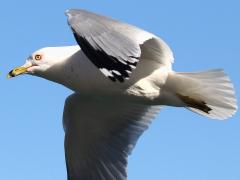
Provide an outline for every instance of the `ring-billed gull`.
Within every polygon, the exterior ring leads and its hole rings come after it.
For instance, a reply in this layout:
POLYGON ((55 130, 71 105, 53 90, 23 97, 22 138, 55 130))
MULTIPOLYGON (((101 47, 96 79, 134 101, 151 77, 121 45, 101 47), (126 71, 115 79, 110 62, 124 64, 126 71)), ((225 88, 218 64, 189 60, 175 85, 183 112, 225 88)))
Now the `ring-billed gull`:
POLYGON ((7 76, 12 77, 25 73, 41 77, 61 84, 73 90, 75 93, 67 98, 63 116, 65 135, 65 151, 68 176, 68 180, 123 180, 127 178, 126 170, 127 159, 139 137, 148 127, 154 117, 158 112, 161 105, 183 107, 207 117, 221 120, 232 116, 237 110, 236 100, 233 86, 226 74, 221 70, 212 70, 194 73, 177 73, 172 70, 173 56, 172 51, 165 42, 155 35, 128 24, 83 10, 68 10, 66 13, 68 17, 68 21, 78 45, 63 47, 51 47, 40 49, 31 55, 23 66, 13 69, 7 76))

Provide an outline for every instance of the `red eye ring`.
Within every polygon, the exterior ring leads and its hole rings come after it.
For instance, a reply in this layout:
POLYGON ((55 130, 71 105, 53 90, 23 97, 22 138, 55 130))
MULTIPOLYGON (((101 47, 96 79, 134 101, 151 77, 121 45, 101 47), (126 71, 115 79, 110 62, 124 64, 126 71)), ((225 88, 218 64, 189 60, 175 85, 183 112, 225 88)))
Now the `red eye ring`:
POLYGON ((35 55, 35 60, 37 60, 38 61, 42 59, 42 56, 40 54, 36 54, 38 55, 35 55))

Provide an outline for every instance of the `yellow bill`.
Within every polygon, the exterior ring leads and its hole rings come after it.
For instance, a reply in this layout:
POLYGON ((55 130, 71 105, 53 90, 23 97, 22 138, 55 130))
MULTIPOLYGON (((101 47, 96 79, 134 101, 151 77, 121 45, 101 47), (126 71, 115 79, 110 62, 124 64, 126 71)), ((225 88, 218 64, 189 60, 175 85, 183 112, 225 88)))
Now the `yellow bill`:
POLYGON ((7 78, 11 78, 19 75, 24 74, 27 72, 28 67, 18 67, 16 68, 15 68, 8 73, 7 78))

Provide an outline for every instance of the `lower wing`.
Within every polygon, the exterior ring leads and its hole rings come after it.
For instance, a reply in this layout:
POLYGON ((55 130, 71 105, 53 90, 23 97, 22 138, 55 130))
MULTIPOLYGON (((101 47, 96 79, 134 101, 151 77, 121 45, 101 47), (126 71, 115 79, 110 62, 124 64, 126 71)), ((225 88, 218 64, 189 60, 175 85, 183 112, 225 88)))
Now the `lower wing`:
POLYGON ((114 99, 108 100, 89 96, 89 97, 73 94, 67 98, 65 105, 64 114, 63 118, 65 131, 65 151, 68 176, 68 180, 78 180, 82 179, 95 180, 110 180, 114 179, 123 180, 127 179, 126 169, 127 165, 127 157, 131 152, 140 136, 148 127, 152 120, 159 111, 161 107, 157 106, 149 106, 133 104, 114 99))

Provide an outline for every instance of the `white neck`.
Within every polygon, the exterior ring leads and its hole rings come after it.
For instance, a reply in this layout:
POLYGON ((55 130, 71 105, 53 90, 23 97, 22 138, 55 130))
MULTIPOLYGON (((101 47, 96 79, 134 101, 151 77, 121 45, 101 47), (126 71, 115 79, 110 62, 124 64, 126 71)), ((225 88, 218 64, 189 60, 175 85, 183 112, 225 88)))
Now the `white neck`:
POLYGON ((38 71, 35 75, 58 83, 62 83, 63 75, 63 74, 65 70, 65 66, 66 62, 74 56, 77 52, 81 50, 79 46, 77 45, 73 45, 75 46, 71 46, 53 47, 49 47, 43 48, 44 52, 48 55, 49 60, 48 62, 48 66, 45 71, 38 71), (62 73, 62 76, 59 76, 59 74, 61 75, 62 73))
POLYGON ((102 74, 98 69, 86 56, 82 51, 79 46, 67 46, 63 47, 58 47, 50 48, 48 53, 52 53, 56 57, 48 62, 51 63, 50 67, 45 71, 37 75, 44 78, 61 84, 77 92, 82 91, 89 91, 104 86, 108 87, 112 82, 102 74))

